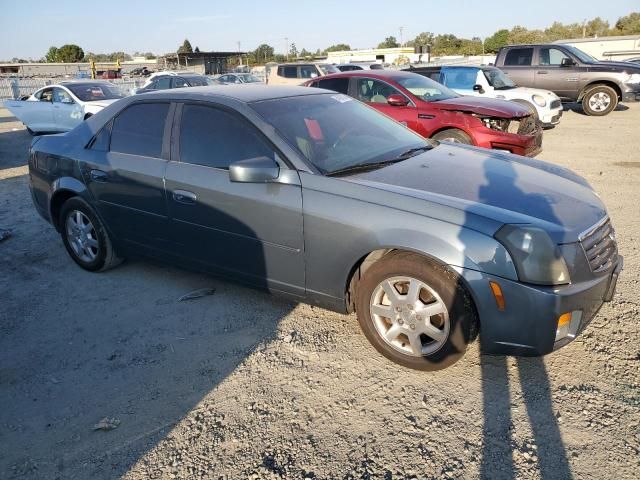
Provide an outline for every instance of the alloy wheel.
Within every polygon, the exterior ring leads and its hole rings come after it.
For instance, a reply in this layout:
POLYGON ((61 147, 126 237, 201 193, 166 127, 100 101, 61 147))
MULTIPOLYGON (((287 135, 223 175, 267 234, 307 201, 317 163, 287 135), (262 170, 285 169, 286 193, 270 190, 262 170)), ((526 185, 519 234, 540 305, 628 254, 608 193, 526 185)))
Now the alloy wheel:
POLYGON ((611 99, 610 95, 605 92, 598 92, 591 96, 588 102, 591 110, 599 112, 604 111, 608 108, 611 103, 611 99))
POLYGON ((67 215, 66 226, 66 233, 68 242, 77 258, 86 263, 90 263, 96 260, 99 252, 99 244, 95 228, 90 220, 84 213, 79 210, 73 210, 67 215))

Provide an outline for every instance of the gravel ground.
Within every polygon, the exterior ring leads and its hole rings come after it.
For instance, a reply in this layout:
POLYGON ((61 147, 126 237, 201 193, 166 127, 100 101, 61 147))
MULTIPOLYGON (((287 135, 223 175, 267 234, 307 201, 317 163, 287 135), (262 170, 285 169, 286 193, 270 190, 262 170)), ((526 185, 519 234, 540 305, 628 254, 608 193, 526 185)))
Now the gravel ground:
POLYGON ((568 110, 560 126, 545 133, 543 159, 568 167, 583 175, 603 197, 615 225, 625 266, 614 302, 605 306, 586 332, 569 346, 544 358, 481 357, 474 343, 463 360, 443 372, 421 373, 400 368, 378 355, 360 332, 355 318, 281 300, 206 276, 136 259, 104 274, 88 274, 71 262, 54 230, 35 214, 27 188, 25 154, 30 138, 20 123, 0 109, 0 232, 12 230, 0 246, 0 478, 55 479, 236 478, 349 478, 636 479, 640 470, 640 437, 639 348, 640 213, 640 104, 602 118, 591 118, 568 110), (214 294, 181 303, 180 296, 201 288, 215 288, 214 294))

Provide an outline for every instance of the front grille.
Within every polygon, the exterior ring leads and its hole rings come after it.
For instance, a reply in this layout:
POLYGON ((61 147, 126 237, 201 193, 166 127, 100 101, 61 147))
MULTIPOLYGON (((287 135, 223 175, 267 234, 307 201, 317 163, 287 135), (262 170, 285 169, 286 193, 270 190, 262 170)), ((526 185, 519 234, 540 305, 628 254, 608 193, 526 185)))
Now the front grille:
POLYGON ((561 101, 559 100, 555 100, 551 102, 550 107, 552 109, 558 108, 561 107, 561 101))
POLYGON ((602 220, 580 236, 580 242, 589 263, 592 272, 597 273, 603 272, 611 268, 616 262, 618 253, 614 230, 608 217, 602 220))

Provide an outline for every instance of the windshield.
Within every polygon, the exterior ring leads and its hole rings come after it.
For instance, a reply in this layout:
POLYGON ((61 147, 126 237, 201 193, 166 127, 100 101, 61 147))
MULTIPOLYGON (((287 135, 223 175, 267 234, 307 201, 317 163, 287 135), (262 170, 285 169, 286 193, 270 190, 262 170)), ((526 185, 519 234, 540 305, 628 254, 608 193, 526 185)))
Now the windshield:
POLYGON ((125 96, 116 85, 106 83, 80 83, 76 84, 64 84, 80 101, 86 102, 124 98, 125 96))
POLYGON ((244 83, 261 83, 261 80, 258 78, 250 74, 241 75, 241 76, 244 83))
POLYGON ((348 96, 341 94, 302 95, 301 96, 257 102, 251 104, 253 109, 278 130, 280 134, 323 174, 328 175, 336 171, 359 165, 371 164, 394 159, 403 153, 414 148, 431 147, 431 143, 407 128, 348 96))
POLYGON ((432 102, 451 99, 459 97, 460 95, 446 87, 430 79, 417 74, 415 74, 409 77, 400 77, 395 79, 397 83, 406 89, 415 96, 427 102, 432 102))
POLYGON ((483 69, 483 72, 489 84, 497 90, 503 90, 512 88, 516 88, 517 86, 513 81, 500 70, 496 68, 489 69, 483 69))
POLYGON ((594 57, 575 47, 571 45, 563 45, 564 49, 565 48, 579 59, 582 63, 595 63, 600 61, 594 57))
POLYGON ((336 66, 328 64, 318 64, 318 66, 322 72, 326 75, 332 74, 335 73, 340 73, 340 71, 336 66))

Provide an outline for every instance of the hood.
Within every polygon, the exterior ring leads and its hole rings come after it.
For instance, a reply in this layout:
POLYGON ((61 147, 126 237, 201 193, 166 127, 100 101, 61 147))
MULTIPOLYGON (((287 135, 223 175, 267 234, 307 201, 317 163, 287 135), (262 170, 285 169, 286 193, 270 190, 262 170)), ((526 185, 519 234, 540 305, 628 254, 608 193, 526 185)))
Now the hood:
POLYGON ((605 69, 610 71, 613 67, 619 71, 626 71, 630 73, 640 73, 640 65, 628 62, 606 61, 603 61, 589 65, 590 70, 596 70, 605 69))
POLYGON ((518 118, 531 115, 528 109, 515 103, 499 99, 483 98, 468 96, 463 96, 455 98, 433 102, 430 103, 431 106, 438 109, 452 111, 458 111, 466 113, 474 113, 480 115, 491 116, 503 118, 518 118))
MULTIPOLYGON (((547 98, 551 98, 555 99, 558 98, 556 94, 548 90, 534 88, 526 87, 521 87, 519 86, 512 90, 513 91, 518 92, 529 97, 535 95, 539 95, 543 96, 547 98)), ((496 90, 496 93, 501 93, 501 90, 496 90)))
MULTIPOLYGON (((606 214, 606 209, 600 199, 585 180, 571 171, 549 163, 509 154, 504 154, 474 147, 448 145, 444 143, 429 151, 399 163, 376 170, 342 178, 349 181, 427 201, 463 210, 469 219, 465 224, 470 227, 474 222, 469 215, 478 215, 501 223, 520 223, 533 224, 545 229, 557 243, 569 243, 577 241, 579 235, 602 219, 606 214)), ((415 209, 416 213, 424 212, 423 206, 415 209)), ((411 204, 407 202, 407 210, 412 210, 411 204)))
POLYGON ((109 99, 107 100, 100 100, 85 102, 85 105, 93 107, 104 108, 109 105, 119 100, 120 99, 109 99))

